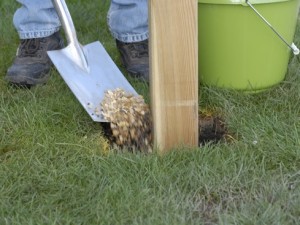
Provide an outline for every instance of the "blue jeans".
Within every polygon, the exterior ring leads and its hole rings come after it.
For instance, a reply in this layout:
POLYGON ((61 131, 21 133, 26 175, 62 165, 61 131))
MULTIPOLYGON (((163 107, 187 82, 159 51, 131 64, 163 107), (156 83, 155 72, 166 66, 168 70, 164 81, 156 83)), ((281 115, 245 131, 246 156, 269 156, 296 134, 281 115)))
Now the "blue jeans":
POLYGON ((111 0, 111 4, 109 10, 107 18, 108 18, 108 25, 113 37, 121 41, 126 42, 133 42, 142 41, 148 39, 149 35, 148 30, 148 0, 111 0))
MULTIPOLYGON (((144 40, 148 38, 148 13, 147 0, 111 0, 111 3, 108 14, 108 26, 114 38, 124 42, 135 42, 144 40)), ((52 3, 51 0, 16 0, 23 5, 15 12, 13 20, 16 29, 21 39, 38 38, 49 36, 60 29, 60 22, 52 3)))

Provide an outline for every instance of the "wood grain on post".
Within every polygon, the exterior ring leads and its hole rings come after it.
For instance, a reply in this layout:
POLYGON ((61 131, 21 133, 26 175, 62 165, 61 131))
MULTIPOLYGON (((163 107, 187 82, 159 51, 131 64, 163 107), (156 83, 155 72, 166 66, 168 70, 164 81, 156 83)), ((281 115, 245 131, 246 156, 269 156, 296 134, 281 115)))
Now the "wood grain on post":
POLYGON ((154 130, 154 142, 161 152, 165 152, 179 145, 198 146, 198 44, 197 25, 198 21, 197 14, 197 0, 149 0, 149 16, 150 38, 150 78, 151 100, 151 107, 153 118, 154 130))

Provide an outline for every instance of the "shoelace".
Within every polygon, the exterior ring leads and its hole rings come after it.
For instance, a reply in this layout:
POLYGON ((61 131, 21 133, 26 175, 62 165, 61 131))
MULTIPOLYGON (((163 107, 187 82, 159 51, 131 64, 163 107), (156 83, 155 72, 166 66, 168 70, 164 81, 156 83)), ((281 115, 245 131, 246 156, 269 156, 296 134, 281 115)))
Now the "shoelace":
POLYGON ((21 41, 21 45, 19 49, 19 56, 24 57, 33 57, 37 56, 37 53, 41 48, 40 44, 41 40, 35 39, 26 39, 21 41))

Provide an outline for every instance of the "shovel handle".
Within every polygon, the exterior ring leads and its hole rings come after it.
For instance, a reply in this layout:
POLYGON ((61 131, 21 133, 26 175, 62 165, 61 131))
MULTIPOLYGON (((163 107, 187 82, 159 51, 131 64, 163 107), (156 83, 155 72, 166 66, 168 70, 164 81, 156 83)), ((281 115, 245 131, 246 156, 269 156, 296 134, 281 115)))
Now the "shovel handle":
POLYGON ((65 34, 68 44, 73 44, 77 45, 78 41, 74 24, 67 6, 65 0, 52 0, 52 2, 60 19, 62 26, 65 32, 65 34))

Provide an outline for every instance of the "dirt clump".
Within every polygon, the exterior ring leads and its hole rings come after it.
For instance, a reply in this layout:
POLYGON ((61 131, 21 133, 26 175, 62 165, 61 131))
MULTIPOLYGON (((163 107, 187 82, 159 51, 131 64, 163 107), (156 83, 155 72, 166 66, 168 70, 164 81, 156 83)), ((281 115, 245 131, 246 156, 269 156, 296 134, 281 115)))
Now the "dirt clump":
POLYGON ((125 148, 129 150, 136 151, 142 151, 147 153, 152 152, 152 119, 149 106, 145 102, 143 97, 139 95, 137 96, 127 93, 121 89, 117 89, 113 91, 109 90, 105 92, 104 100, 101 102, 101 106, 102 114, 105 119, 110 122, 110 130, 106 129, 110 134, 109 138, 112 144, 119 148, 125 148))
POLYGON ((226 135, 227 133, 227 129, 225 125, 225 122, 219 116, 207 115, 200 113, 199 114, 199 144, 202 145, 209 143, 216 143, 223 139, 226 135))

